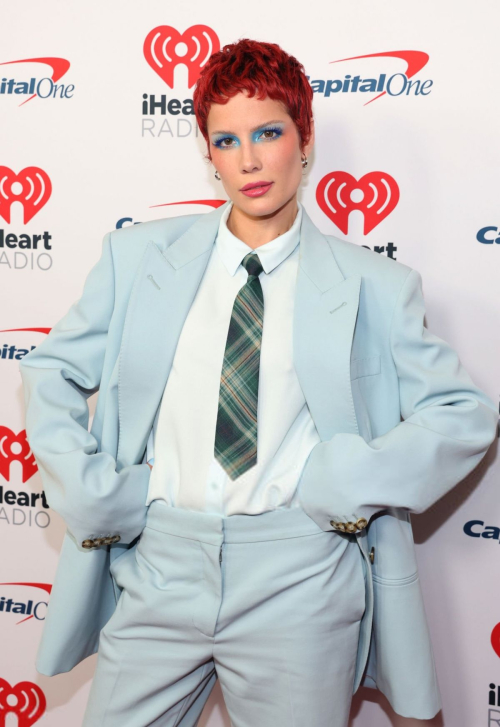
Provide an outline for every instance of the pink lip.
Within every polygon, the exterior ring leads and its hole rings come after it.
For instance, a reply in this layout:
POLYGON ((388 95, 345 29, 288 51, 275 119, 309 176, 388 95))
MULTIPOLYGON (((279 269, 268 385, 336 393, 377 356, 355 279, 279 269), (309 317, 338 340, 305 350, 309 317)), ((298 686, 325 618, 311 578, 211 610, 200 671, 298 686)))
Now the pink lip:
POLYGON ((263 182, 264 183, 257 183, 251 186, 247 186, 246 188, 242 188, 240 191, 247 196, 253 197, 257 197, 261 196, 267 192, 270 188, 274 182, 267 183, 263 182))
POLYGON ((254 187, 261 186, 265 186, 271 184, 272 184, 272 182, 268 182, 264 180, 259 180, 245 185, 239 190, 241 191, 245 191, 254 187))

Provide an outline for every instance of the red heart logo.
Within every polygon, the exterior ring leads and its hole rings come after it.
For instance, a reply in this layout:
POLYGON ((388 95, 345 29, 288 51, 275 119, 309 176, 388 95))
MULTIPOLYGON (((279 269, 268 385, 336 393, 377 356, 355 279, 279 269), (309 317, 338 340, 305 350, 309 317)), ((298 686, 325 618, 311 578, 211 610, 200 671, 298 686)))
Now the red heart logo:
POLYGON ((197 81, 204 66, 212 54, 219 51, 220 44, 217 34, 207 25, 196 25, 189 28, 181 34, 171 26, 159 26, 150 31, 145 40, 143 48, 144 56, 151 67, 170 88, 174 88, 174 68, 179 64, 185 65, 188 70, 188 88, 192 87, 197 81))
POLYGON ((393 211, 399 200, 399 188, 394 178, 384 172, 372 172, 365 175, 358 181, 350 174, 342 171, 335 171, 324 176, 318 185, 316 192, 316 197, 318 204, 322 210, 340 230, 343 234, 347 235, 349 214, 354 210, 361 210, 364 215, 364 235, 368 234, 393 211))
POLYGON ((23 470, 23 475, 22 482, 24 483, 34 475, 38 469, 35 458, 32 452, 26 436, 26 430, 23 430, 17 435, 9 428, 0 424, 0 475, 9 482, 10 468, 11 463, 15 460, 21 463, 23 470), (18 451, 13 451, 13 444, 18 451))
POLYGON ((491 644, 497 656, 500 657, 500 622, 493 628, 491 635, 491 644))
POLYGON ((6 680, 0 678, 0 727, 5 727, 6 723, 6 719, 9 714, 15 714, 17 717, 17 723, 18 727, 30 727, 44 714, 46 707, 46 699, 44 693, 38 685, 28 681, 23 681, 12 687, 6 680))
POLYGON ((23 203, 24 213, 24 224, 26 224, 44 207, 51 195, 52 189, 50 178, 44 170, 34 166, 25 168, 16 175, 10 168, 0 165, 0 216, 10 225, 10 211, 12 203, 16 201, 23 203), (11 186, 17 182, 23 187, 19 193, 14 193, 11 186))

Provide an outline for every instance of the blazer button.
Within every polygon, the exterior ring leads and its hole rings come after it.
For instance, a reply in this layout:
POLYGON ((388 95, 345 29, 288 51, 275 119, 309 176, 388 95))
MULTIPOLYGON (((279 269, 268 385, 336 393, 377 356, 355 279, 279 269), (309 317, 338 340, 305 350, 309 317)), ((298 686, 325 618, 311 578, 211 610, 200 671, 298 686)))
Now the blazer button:
POLYGON ((108 545, 112 544, 114 542, 112 536, 107 536, 102 539, 103 540, 103 544, 108 545))
POLYGON ((87 539, 82 542, 82 547, 88 549, 89 549, 93 548, 95 544, 93 539, 87 539))
POLYGON ((98 547, 102 546, 104 544, 105 540, 105 538, 103 537, 99 537, 94 539, 94 544, 98 547))
POLYGON ((121 536, 119 534, 115 534, 117 535, 112 536, 112 543, 115 543, 120 541, 121 540, 121 536))
POLYGON ((359 530, 363 529, 368 525, 368 521, 364 518, 360 518, 355 522, 359 530))
POLYGON ((337 524, 332 520, 330 520, 330 525, 334 528, 332 529, 337 529, 337 524))
POLYGON ((346 532, 355 533, 357 530, 358 529, 355 523, 351 522, 347 522, 345 525, 345 528, 346 532))
POLYGON ((369 554, 369 557, 372 564, 374 563, 375 551, 375 547, 372 547, 369 554))
POLYGON ((342 522, 337 522, 336 525, 336 529, 340 530, 341 532, 345 532, 346 530, 346 524, 345 524, 342 522))

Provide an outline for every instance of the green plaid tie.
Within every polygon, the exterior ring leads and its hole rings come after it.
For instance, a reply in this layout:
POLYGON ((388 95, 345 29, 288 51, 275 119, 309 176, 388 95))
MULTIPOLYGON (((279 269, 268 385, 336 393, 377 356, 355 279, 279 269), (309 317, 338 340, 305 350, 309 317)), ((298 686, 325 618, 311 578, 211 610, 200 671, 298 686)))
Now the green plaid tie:
POLYGON ((218 412, 215 439, 215 456, 230 478, 234 480, 257 463, 257 412, 260 354, 263 324, 264 302, 261 284, 258 276, 264 270, 256 253, 249 253, 243 259, 242 263, 249 275, 246 283, 239 291, 235 299, 229 327, 221 376, 218 412))

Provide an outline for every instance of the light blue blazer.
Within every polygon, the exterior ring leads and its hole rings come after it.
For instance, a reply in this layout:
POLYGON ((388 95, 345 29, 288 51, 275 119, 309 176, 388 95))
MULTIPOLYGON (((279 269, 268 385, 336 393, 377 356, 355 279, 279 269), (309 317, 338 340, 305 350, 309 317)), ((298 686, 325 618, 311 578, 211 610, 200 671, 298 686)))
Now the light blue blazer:
MULTIPOLYGON (((476 467, 496 436, 497 416, 495 403, 473 383, 452 347, 425 328, 421 275, 408 266, 350 242, 320 232, 304 209, 294 313, 294 365, 321 440, 311 451, 299 483, 302 507, 323 530, 332 530, 331 520, 344 522, 365 517, 370 523, 355 536, 368 569, 367 602, 357 654, 354 691, 362 684, 382 690, 397 713, 407 717, 430 718, 440 709, 440 697, 417 569, 410 514, 425 511, 476 467)), ((87 276, 82 295, 39 346, 25 356, 20 365, 25 397, 27 434, 50 506, 64 518, 67 527, 36 664, 39 673, 50 675, 66 672, 98 649, 99 633, 115 609, 120 592, 109 571, 110 562, 132 544, 144 527, 150 469, 146 462, 147 439, 158 423, 159 406, 182 327, 210 256, 225 204, 212 212, 146 222, 106 234, 101 257, 87 276), (117 533, 121 542, 86 551, 80 544, 86 539, 117 533), (90 433, 87 398, 100 390, 90 433)))

